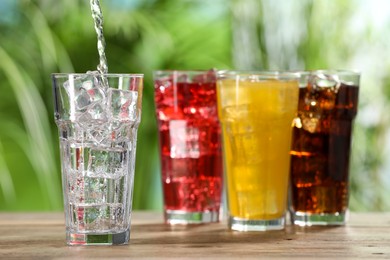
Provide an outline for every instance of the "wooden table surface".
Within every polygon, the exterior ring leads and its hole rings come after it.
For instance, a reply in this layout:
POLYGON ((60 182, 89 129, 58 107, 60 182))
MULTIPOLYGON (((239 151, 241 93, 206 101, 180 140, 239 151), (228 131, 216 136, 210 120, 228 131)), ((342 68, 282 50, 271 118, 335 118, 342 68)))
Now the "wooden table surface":
POLYGON ((370 259, 377 258, 390 259, 390 213, 351 213, 350 220, 346 226, 340 227, 328 227, 300 228, 288 225, 284 231, 256 232, 243 232, 229 231, 225 222, 215 224, 188 226, 177 226, 171 227, 162 223, 162 214, 150 212, 137 212, 133 214, 130 244, 123 246, 66 246, 65 241, 64 217, 62 213, 0 213, 0 259, 86 259, 90 258, 113 259, 125 259, 132 258, 157 259, 174 258, 185 259, 189 258, 202 259, 251 258, 278 259, 295 258, 354 259, 359 258, 370 259))

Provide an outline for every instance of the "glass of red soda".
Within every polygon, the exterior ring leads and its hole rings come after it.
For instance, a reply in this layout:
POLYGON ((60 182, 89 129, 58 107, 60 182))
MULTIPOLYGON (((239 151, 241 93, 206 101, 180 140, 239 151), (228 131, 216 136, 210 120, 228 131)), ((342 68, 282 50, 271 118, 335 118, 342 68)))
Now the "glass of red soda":
POLYGON ((158 126, 161 164, 161 172, 164 200, 164 215, 166 223, 173 224, 185 224, 215 222, 219 221, 222 189, 222 177, 223 173, 222 164, 220 127, 217 115, 216 88, 216 71, 183 71, 172 70, 168 71, 154 71, 154 93, 158 126))

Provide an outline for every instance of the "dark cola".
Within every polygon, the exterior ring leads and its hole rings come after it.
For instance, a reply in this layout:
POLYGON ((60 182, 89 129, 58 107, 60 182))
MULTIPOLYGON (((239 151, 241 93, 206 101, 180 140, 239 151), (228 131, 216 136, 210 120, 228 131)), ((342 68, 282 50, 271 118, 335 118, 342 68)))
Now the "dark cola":
POLYGON ((352 124, 357 112, 359 86, 342 84, 336 87, 316 87, 310 86, 300 89, 300 96, 298 112, 298 117, 293 124, 293 138, 291 156, 292 211, 307 214, 331 214, 344 213, 348 206, 348 187, 352 124))

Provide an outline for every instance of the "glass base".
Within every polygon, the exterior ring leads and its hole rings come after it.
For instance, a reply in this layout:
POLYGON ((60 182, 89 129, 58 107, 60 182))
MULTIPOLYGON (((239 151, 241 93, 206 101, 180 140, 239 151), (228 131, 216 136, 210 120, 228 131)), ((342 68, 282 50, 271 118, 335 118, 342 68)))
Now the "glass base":
POLYGON ((283 217, 278 219, 266 220, 252 220, 244 219, 233 217, 229 217, 228 225, 231 230, 242 231, 261 231, 276 230, 280 230, 284 229, 285 225, 285 218, 283 217))
POLYGON ((347 218, 347 213, 325 213, 315 214, 300 212, 294 212, 296 213, 292 213, 292 221, 295 225, 302 226, 313 226, 318 225, 316 226, 341 225, 345 225, 347 218))
POLYGON ((200 224, 205 223, 218 222, 219 220, 219 212, 190 212, 180 211, 170 210, 166 210, 165 213, 165 222, 172 225, 177 224, 200 224))
POLYGON ((100 234, 91 234, 77 233, 67 232, 67 244, 70 245, 124 245, 129 243, 130 231, 129 229, 124 232, 120 233, 100 234))

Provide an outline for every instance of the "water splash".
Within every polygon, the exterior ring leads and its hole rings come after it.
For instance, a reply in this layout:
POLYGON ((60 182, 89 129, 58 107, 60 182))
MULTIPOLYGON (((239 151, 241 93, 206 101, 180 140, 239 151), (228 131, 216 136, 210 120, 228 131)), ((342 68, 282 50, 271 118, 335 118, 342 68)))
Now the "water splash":
POLYGON ((98 0, 90 0, 90 3, 93 20, 94 20, 95 30, 97 34, 97 40, 98 40, 97 44, 99 56, 99 64, 97 67, 97 69, 100 74, 104 74, 108 73, 108 68, 107 61, 105 53, 105 49, 106 45, 103 33, 103 17, 100 5, 100 1, 98 0))

